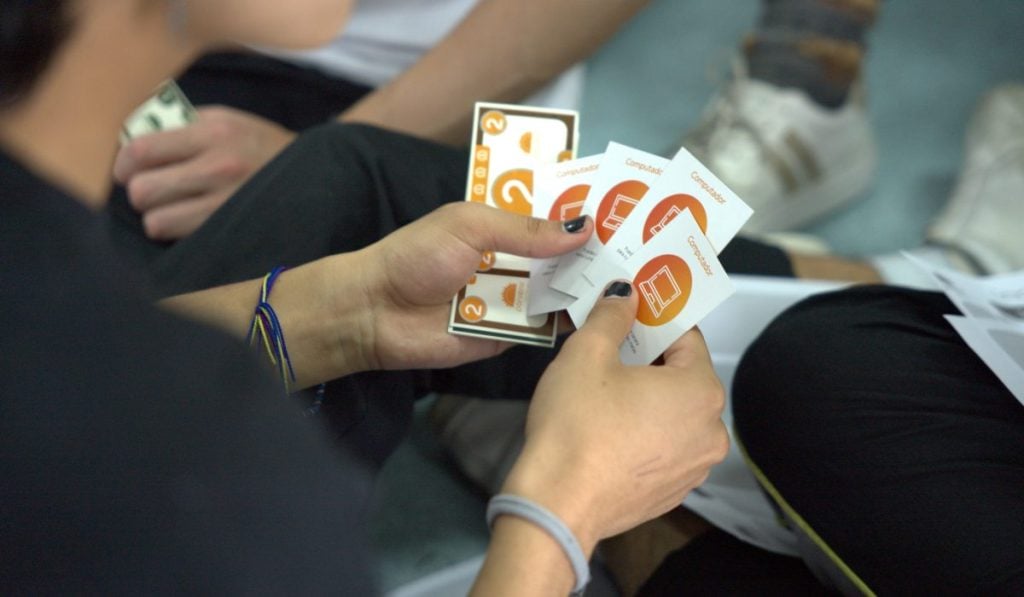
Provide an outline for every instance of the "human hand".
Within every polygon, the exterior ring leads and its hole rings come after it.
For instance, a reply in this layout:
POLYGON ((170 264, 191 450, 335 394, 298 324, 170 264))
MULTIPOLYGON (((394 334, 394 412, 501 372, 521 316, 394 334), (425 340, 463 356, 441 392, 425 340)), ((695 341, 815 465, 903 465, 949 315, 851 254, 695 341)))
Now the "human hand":
POLYGON ((175 240, 191 234, 247 180, 295 138, 296 134, 270 121, 249 113, 227 107, 212 106, 199 108, 197 121, 183 128, 155 133, 132 140, 119 150, 114 167, 114 178, 126 187, 131 204, 142 216, 145 233, 154 240, 175 240))
POLYGON ((570 234, 562 223, 521 216, 480 204, 460 202, 444 206, 365 249, 362 272, 366 300, 363 339, 363 367, 371 369, 426 368, 448 367, 493 356, 512 346, 506 342, 453 335, 447 332, 452 299, 477 271, 484 251, 496 251, 529 257, 549 257, 569 252, 583 245, 593 230, 592 221, 575 222, 578 229, 570 234))
MULTIPOLYGON (((599 301, 585 323, 567 342, 540 380, 531 404, 526 429, 526 444, 502 491, 526 497, 554 512, 572 529, 588 555, 599 540, 622 532, 677 507, 689 491, 703 482, 712 466, 723 460, 728 451, 728 433, 720 418, 724 405, 724 391, 714 371, 702 335, 694 328, 665 351, 663 365, 641 367, 621 365, 618 349, 633 323, 638 303, 635 291, 627 297, 607 297, 599 301)), ((630 288, 624 282, 618 288, 630 288)))

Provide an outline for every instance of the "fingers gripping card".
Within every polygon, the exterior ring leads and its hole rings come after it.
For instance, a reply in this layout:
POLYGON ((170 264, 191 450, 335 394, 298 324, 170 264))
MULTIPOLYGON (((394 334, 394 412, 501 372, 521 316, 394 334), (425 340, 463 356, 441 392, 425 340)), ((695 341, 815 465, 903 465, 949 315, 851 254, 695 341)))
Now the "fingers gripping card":
POLYGON ((593 271, 592 286, 587 285, 586 292, 567 311, 577 327, 581 327, 607 284, 616 279, 632 280, 634 290, 639 296, 639 307, 633 327, 620 347, 620 358, 625 365, 645 365, 651 363, 674 342, 732 294, 733 287, 709 242, 692 216, 686 211, 667 224, 664 234, 657 235, 628 260, 617 263, 602 263, 607 266, 593 271))
POLYGON ((574 287, 580 274, 614 236, 630 214, 644 199, 650 187, 661 174, 668 161, 664 158, 612 142, 608 147, 593 180, 593 184, 584 204, 582 214, 593 217, 596 229, 594 234, 583 247, 572 254, 562 257, 549 285, 557 290, 574 296, 574 287))
MULTIPOLYGON (((577 112, 501 104, 477 103, 475 109, 466 199, 522 215, 532 215, 535 171, 541 166, 573 159, 578 141, 577 112)), ((482 261, 480 270, 454 299, 449 324, 449 333, 553 347, 557 329, 557 318, 553 313, 530 316, 527 312, 527 294, 530 260, 500 253, 486 253, 482 261)))
MULTIPOLYGON (((534 217, 563 221, 574 219, 582 213, 583 204, 590 189, 590 182, 599 165, 602 155, 596 155, 540 167, 536 173, 533 212, 534 217)), ((573 297, 549 287, 549 283, 557 267, 559 258, 533 259, 530 264, 528 315, 534 315, 564 310, 574 301, 573 297)))

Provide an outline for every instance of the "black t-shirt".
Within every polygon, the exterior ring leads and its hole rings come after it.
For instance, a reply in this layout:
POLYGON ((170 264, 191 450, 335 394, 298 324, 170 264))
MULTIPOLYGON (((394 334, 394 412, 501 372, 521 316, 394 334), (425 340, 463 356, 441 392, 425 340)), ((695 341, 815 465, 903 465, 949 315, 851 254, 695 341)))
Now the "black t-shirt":
POLYGON ((364 477, 313 422, 303 420, 298 405, 284 397, 272 378, 239 341, 153 308, 143 277, 125 268, 110 248, 101 221, 86 208, 0 153, 0 591, 23 593, 322 593, 362 595, 373 592, 367 574, 361 506, 367 492, 364 477))

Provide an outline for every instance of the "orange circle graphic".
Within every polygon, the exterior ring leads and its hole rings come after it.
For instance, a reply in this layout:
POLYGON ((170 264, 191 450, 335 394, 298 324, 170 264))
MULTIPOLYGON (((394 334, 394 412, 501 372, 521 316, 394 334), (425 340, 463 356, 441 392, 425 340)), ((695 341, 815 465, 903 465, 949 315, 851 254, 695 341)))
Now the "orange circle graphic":
POLYGON ((583 204, 590 189, 590 184, 582 184, 573 186, 565 190, 554 202, 548 216, 548 220, 563 221, 574 219, 581 215, 583 204))
POLYGON ((507 307, 511 308, 515 307, 518 290, 516 283, 507 284, 501 293, 502 301, 507 307))
POLYGON ((689 209, 702 232, 706 234, 707 228, 707 213, 701 202, 689 194, 675 194, 665 198, 656 205, 649 215, 643 227, 643 243, 645 244, 658 232, 662 229, 680 213, 689 209))
POLYGON ((522 215, 531 215, 532 209, 533 177, 533 171, 528 169, 514 169, 503 173, 497 177, 492 185, 491 194, 494 204, 501 209, 522 215))
POLYGON ((684 260, 676 255, 664 254, 651 259, 639 270, 634 279, 634 287, 640 297, 637 321, 651 327, 663 325, 673 320, 686 306, 692 290, 692 273, 684 260))
POLYGON ((503 133, 507 126, 507 120, 503 112, 496 110, 492 110, 485 113, 480 120, 480 126, 485 132, 491 135, 497 135, 503 133))
POLYGON ((519 144, 522 151, 528 155, 532 152, 532 132, 526 132, 520 137, 519 144))
POLYGON ((486 315, 487 309, 486 303, 480 297, 474 296, 466 296, 459 304, 459 313, 462 318, 468 322, 475 323, 483 320, 486 315))
POLYGON ((598 239, 604 244, 608 242, 649 189, 648 184, 635 180, 628 180, 619 183, 612 187, 601 200, 597 212, 596 222, 598 239))
POLYGON ((495 253, 489 250, 482 253, 480 262, 477 269, 478 272, 486 272, 490 270, 494 266, 496 259, 495 253))

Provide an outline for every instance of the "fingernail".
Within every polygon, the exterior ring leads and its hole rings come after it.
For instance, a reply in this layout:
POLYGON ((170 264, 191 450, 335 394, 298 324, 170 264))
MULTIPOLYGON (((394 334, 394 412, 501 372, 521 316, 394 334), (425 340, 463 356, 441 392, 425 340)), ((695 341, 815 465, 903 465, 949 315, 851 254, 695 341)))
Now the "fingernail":
POLYGON ((563 222, 563 229, 569 233, 578 233, 584 229, 586 221, 586 216, 581 216, 577 218, 563 222))
POLYGON ((613 297, 620 298, 626 298, 630 296, 632 292, 632 287, 629 282, 621 281, 615 281, 607 286, 603 295, 604 298, 609 298, 613 297))

